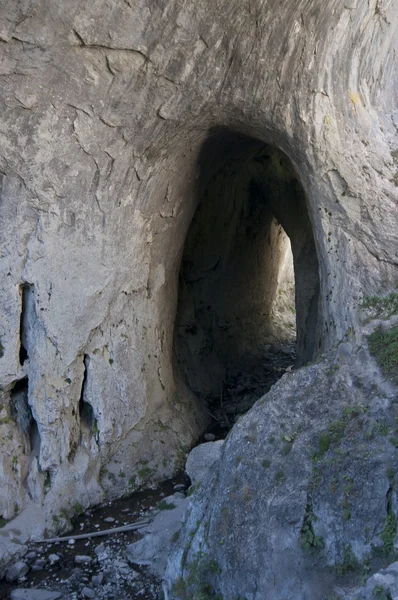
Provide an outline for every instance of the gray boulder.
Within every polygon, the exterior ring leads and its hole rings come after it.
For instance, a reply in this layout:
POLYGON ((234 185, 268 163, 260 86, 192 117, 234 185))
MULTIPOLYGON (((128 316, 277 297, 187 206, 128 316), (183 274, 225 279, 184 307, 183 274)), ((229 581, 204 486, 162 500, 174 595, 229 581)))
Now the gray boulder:
POLYGON ((178 544, 171 552, 165 579, 166 598, 194 597, 205 588, 227 600, 238 598, 256 600, 323 600, 343 590, 343 598, 359 585, 364 568, 372 567, 382 557, 392 556, 397 542, 397 522, 398 507, 395 479, 398 468, 396 395, 379 386, 369 384, 366 373, 370 365, 360 365, 353 360, 339 366, 327 361, 287 374, 234 427, 225 443, 221 457, 192 498, 178 544), (353 382, 353 372, 359 374, 353 382), (345 585, 349 574, 350 586, 345 585))
POLYGON ((6 582, 12 582, 16 581, 24 576, 28 573, 29 567, 26 563, 22 561, 18 561, 11 566, 7 571, 6 576, 6 582))
POLYGON ((209 470, 216 461, 219 460, 224 440, 220 440, 218 441, 201 444, 192 449, 188 456, 185 469, 193 485, 196 485, 201 482, 208 473, 209 470))
POLYGON ((137 564, 150 566, 151 570, 159 575, 163 576, 171 546, 178 538, 182 522, 182 517, 190 500, 178 493, 166 498, 160 504, 161 509, 153 521, 147 527, 145 531, 145 536, 137 542, 127 546, 127 557, 130 562, 137 564))
POLYGON ((398 561, 390 565, 385 569, 381 570, 368 579, 365 585, 346 598, 346 600, 397 600, 398 596, 398 561))

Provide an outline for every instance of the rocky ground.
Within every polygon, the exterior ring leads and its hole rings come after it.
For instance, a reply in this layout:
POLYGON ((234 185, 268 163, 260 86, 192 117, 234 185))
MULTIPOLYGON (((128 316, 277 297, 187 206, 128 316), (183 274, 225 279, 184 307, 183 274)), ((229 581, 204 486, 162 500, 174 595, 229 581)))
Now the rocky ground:
POLYGON ((209 410, 215 421, 208 431, 215 434, 215 439, 223 439, 235 422, 252 407, 257 400, 269 391, 272 386, 288 370, 292 369, 296 359, 294 343, 287 343, 277 348, 271 348, 262 361, 256 361, 246 366, 245 370, 237 371, 228 371, 222 393, 219 397, 211 399, 208 403, 209 410))
MULTIPOLYGON (((125 600, 135 598, 145 600, 156 600, 161 597, 161 587, 160 580, 144 566, 132 563, 128 558, 126 547, 143 536, 139 530, 130 532, 110 534, 106 536, 80 540, 72 539, 68 542, 57 542, 49 544, 31 544, 26 555, 9 569, 7 575, 8 581, 0 582, 0 598, 16 600, 55 600, 59 598, 66 600, 74 600, 87 598, 125 600)), ((76 535, 115 528, 132 523, 150 520, 163 509, 166 504, 164 498, 177 490, 182 494, 187 488, 188 480, 183 476, 164 483, 157 489, 135 494, 131 498, 104 505, 94 510, 83 513, 76 521, 71 535, 76 535)))
MULTIPOLYGON (((162 598, 161 578, 138 555, 143 552, 130 552, 128 547, 144 538, 149 529, 144 523, 163 522, 158 516, 163 512, 172 518, 173 509, 186 495, 191 480, 184 473, 173 480, 165 482, 156 489, 135 493, 132 497, 103 505, 93 510, 86 511, 75 520, 69 542, 37 543, 29 545, 27 555, 10 567, 5 581, 0 582, 0 599, 23 600, 76 600, 94 598, 100 600, 157 600, 162 598), (142 527, 132 531, 110 533, 101 537, 77 539, 73 536, 114 529, 123 526, 143 522, 142 527)), ((226 380, 222 398, 212 400, 209 404, 209 411, 214 417, 213 423, 200 441, 206 442, 224 438, 238 418, 250 409, 256 400, 267 392, 270 388, 294 362, 295 356, 293 347, 289 345, 274 353, 270 353, 262 364, 256 364, 242 372, 229 373, 226 380)), ((196 457, 190 461, 190 469, 201 470, 196 457)), ((170 519, 166 518, 164 527, 168 527, 170 519)))

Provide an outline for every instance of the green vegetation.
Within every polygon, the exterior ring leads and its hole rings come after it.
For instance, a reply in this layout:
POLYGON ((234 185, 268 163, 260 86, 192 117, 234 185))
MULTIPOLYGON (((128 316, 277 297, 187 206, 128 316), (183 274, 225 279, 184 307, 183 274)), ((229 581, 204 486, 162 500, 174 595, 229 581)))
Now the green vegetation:
POLYGON ((376 359, 384 374, 387 377, 397 385, 398 385, 398 325, 395 325, 388 330, 384 330, 380 328, 376 329, 369 337, 369 348, 371 353, 376 359))
POLYGON ((153 469, 145 466, 138 470, 138 474, 141 479, 144 480, 149 479, 153 472, 153 469))
POLYGON ((384 521, 383 530, 380 536, 383 543, 383 553, 388 555, 394 553, 394 541, 397 531, 397 520, 395 514, 391 511, 387 516, 384 521))
POLYGON ((322 537, 316 536, 313 527, 312 523, 315 519, 315 515, 314 517, 311 506, 308 504, 306 507, 305 515, 301 531, 301 545, 304 550, 311 551, 316 550, 320 550, 324 548, 324 541, 322 537))
POLYGON ((166 511, 175 509, 176 507, 176 505, 172 503, 169 503, 164 500, 162 500, 157 506, 158 509, 162 511, 166 511))
POLYGON ((1 515, 0 518, 0 528, 4 527, 7 524, 8 520, 4 519, 1 515))
POLYGON ((68 520, 69 520, 69 516, 68 511, 66 508, 61 508, 59 512, 61 518, 68 520))
POLYGON ((284 471, 278 471, 275 476, 275 484, 280 484, 285 480, 285 476, 283 472, 284 471))
POLYGON ((265 460, 262 460, 261 464, 265 469, 266 467, 266 469, 270 467, 271 463, 272 462, 268 459, 263 459, 265 460))
POLYGON ((171 542, 174 543, 176 543, 178 540, 180 536, 180 531, 178 530, 174 532, 171 538, 171 542))
POLYGON ((188 568, 188 575, 185 581, 181 576, 173 587, 173 592, 175 596, 181 600, 223 600, 221 595, 216 595, 213 587, 208 580, 213 576, 219 574, 221 570, 218 564, 215 560, 208 559, 202 551, 195 554, 194 559, 188 568))
POLYGON ((192 495, 200 488, 201 484, 201 482, 196 483, 198 484, 191 485, 191 487, 189 488, 187 496, 189 496, 188 497, 192 495))
POLYGON ((390 428, 388 424, 384 421, 383 421, 376 423, 376 427, 379 434, 383 436, 387 436, 390 432, 390 428))
POLYGON ((352 549, 351 544, 344 544, 342 554, 342 562, 336 565, 336 569, 337 575, 341 577, 345 575, 350 572, 354 572, 358 570, 360 566, 359 562, 352 549))
POLYGON ((5 417, 0 419, 0 425, 5 424, 9 424, 14 422, 12 418, 10 417, 5 417))
POLYGON ((398 292, 393 292, 386 296, 365 296, 360 306, 365 310, 369 311, 372 318, 388 318, 393 315, 398 313, 398 292))
POLYGON ((373 588, 372 593, 372 598, 375 600, 392 600, 392 598, 391 593, 389 587, 388 589, 381 585, 378 585, 373 588))
POLYGON ((84 511, 84 507, 78 502, 76 502, 73 506, 73 511, 74 515, 79 515, 83 513, 84 511))
POLYGON ((322 455, 326 453, 329 449, 330 448, 331 440, 329 435, 325 433, 321 433, 320 437, 318 442, 319 452, 322 455))
POLYGON ((326 431, 321 432, 318 442, 318 450, 312 452, 312 458, 315 462, 322 458, 325 453, 333 446, 337 446, 341 441, 345 433, 345 431, 351 419, 358 417, 361 413, 365 413, 368 409, 364 406, 360 405, 361 406, 345 406, 342 411, 342 415, 338 420, 331 422, 328 426, 326 431))
POLYGON ((1 359, 4 355, 4 348, 1 342, 0 343, 0 357, 1 359))

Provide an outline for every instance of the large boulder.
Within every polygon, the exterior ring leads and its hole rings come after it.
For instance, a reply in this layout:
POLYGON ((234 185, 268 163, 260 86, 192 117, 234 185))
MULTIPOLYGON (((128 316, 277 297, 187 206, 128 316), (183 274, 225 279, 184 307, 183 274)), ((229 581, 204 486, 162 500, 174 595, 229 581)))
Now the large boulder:
POLYGON ((397 396, 390 384, 373 374, 374 364, 363 349, 352 349, 350 359, 345 346, 332 358, 285 375, 235 426, 228 437, 220 459, 202 485, 193 495, 186 516, 186 521, 168 565, 165 588, 167 598, 198 598, 206 590, 228 600, 243 598, 250 600, 322 600, 327 597, 342 597, 360 583, 364 573, 393 558, 398 542, 397 529, 398 417, 397 396))

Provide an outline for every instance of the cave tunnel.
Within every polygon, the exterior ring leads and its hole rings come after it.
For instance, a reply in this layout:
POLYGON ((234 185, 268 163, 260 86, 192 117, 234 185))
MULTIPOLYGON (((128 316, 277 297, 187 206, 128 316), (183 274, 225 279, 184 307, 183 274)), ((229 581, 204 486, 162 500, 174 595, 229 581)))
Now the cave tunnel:
POLYGON ((290 159, 276 148, 234 132, 221 130, 212 133, 203 147, 199 163, 198 203, 185 240, 179 276, 179 291, 175 335, 176 355, 180 372, 189 388, 210 407, 216 403, 226 404, 234 396, 235 407, 230 410, 231 415, 247 410, 289 368, 296 368, 313 360, 319 352, 321 344, 318 258, 304 190, 290 159))

